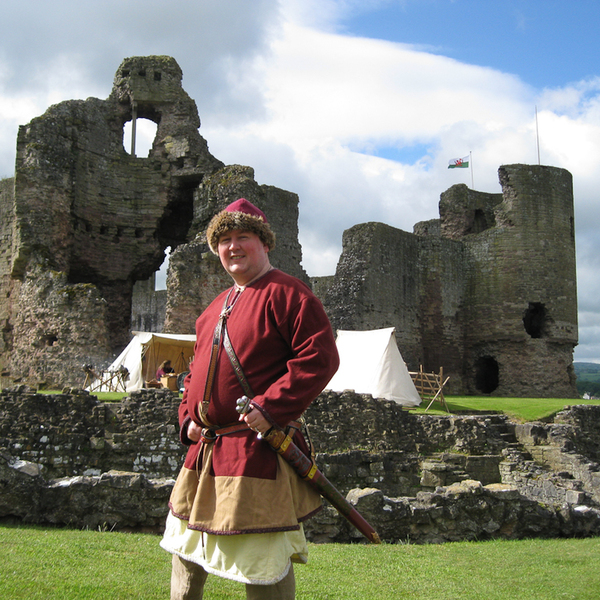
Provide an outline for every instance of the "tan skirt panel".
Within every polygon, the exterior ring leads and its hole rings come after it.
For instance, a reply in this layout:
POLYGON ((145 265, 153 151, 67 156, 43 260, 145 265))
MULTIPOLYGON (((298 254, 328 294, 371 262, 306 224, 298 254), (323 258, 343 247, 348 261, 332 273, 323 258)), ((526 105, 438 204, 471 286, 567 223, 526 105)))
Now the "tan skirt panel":
POLYGON ((320 495, 294 472, 291 466, 278 456, 278 468, 276 480, 270 480, 247 477, 215 477, 210 475, 210 463, 212 452, 212 445, 205 448, 202 468, 199 474, 194 470, 182 468, 172 492, 170 504, 173 513, 188 520, 191 528, 212 533, 228 534, 290 530, 299 528, 297 524, 322 508, 322 501, 320 495))

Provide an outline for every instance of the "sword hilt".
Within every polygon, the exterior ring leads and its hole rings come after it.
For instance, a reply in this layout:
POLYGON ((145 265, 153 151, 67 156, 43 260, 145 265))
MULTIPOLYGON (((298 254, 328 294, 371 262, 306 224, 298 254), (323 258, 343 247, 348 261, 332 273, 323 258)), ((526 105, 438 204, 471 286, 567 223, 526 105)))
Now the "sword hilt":
POLYGON ((250 403, 250 399, 245 395, 241 397, 236 401, 236 411, 240 414, 245 414, 251 411, 250 403))
MULTIPOLYGON (((248 413, 254 408, 251 405, 251 399, 244 395, 236 401, 236 410, 239 414, 243 415, 248 413)), ((264 439, 269 433, 273 428, 272 427, 264 433, 257 432, 257 437, 260 439, 264 439)))

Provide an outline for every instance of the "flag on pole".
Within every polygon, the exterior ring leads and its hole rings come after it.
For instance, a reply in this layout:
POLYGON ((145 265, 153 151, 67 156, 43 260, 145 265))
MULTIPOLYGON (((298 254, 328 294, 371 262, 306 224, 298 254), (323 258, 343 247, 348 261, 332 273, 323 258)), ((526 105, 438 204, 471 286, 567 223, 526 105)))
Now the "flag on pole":
POLYGON ((449 169, 456 168, 468 168, 469 166, 469 156, 466 157, 453 159, 452 158, 449 162, 449 166, 448 167, 449 169))

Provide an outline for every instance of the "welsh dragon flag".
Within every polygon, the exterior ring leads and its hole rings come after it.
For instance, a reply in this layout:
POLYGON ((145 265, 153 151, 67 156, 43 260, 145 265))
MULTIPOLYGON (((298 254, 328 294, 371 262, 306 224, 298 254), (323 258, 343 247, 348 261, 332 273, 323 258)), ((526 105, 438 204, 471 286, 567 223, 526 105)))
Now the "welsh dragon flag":
POLYGON ((469 166, 469 156, 466 156, 468 157, 451 159, 449 163, 448 169, 457 168, 468 168, 469 166))

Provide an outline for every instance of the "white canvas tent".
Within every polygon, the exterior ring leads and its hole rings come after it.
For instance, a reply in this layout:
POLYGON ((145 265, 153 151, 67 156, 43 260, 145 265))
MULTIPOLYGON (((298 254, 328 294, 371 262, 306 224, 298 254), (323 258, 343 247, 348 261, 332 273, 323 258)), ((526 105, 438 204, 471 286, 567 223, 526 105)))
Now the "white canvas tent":
POLYGON ((129 378, 126 382, 126 391, 129 392, 141 389, 146 381, 154 379, 159 365, 165 360, 170 360, 176 374, 189 370, 189 363, 193 357, 196 335, 172 334, 161 334, 146 332, 137 332, 133 331, 133 338, 123 351, 108 368, 108 372, 117 372, 122 365, 129 371, 129 378))
POLYGON ((327 389, 340 392, 351 388, 357 393, 369 393, 375 398, 383 398, 395 401, 404 406, 420 406, 421 400, 397 346, 395 336, 395 327, 376 330, 358 331, 338 330, 336 342, 340 358, 340 366, 337 372, 327 386, 327 389))

